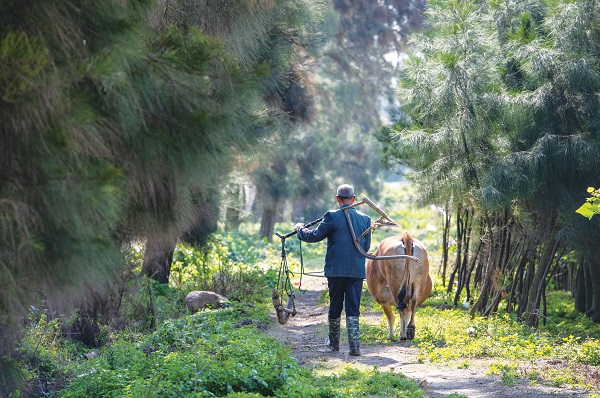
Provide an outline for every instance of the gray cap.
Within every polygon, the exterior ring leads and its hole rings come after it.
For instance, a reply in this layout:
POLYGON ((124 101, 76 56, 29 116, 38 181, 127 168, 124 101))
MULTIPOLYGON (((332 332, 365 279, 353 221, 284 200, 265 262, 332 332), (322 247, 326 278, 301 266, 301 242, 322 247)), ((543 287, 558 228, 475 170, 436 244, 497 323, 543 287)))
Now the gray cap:
POLYGON ((337 188, 337 196, 342 199, 348 199, 354 197, 354 189, 351 185, 345 184, 341 185, 337 188))

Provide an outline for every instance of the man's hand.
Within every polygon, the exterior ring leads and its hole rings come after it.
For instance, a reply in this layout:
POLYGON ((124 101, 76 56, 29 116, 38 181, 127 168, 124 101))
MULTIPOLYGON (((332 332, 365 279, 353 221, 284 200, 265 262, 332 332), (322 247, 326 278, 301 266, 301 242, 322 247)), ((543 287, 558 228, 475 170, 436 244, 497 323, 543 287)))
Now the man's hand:
POLYGON ((303 223, 297 223, 296 225, 295 223, 294 230, 296 231, 298 231, 305 226, 304 225, 303 223))

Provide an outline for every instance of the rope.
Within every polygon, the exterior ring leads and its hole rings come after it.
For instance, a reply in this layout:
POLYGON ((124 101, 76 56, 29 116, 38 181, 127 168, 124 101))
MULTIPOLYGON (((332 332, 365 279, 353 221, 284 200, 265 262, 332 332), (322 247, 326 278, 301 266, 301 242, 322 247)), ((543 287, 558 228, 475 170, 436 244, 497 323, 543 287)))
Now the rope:
POLYGON ((290 278, 290 274, 294 276, 293 272, 289 270, 286 257, 282 255, 278 277, 277 289, 283 288, 285 292, 288 296, 292 293, 292 286, 290 278))
POLYGON ((299 243, 300 262, 301 266, 300 275, 300 279, 298 289, 300 292, 304 294, 306 291, 301 289, 302 285, 302 278, 304 274, 304 267, 302 251, 302 241, 298 239, 299 243))
POLYGON ((272 291, 272 301, 277 313, 278 320, 280 324, 285 324, 289 318, 290 315, 295 316, 297 312, 295 307, 293 287, 291 283, 290 274, 294 277, 294 273, 289 270, 285 248, 285 239, 283 236, 282 239, 281 260, 277 283, 277 288, 272 291), (287 295, 288 299, 286 307, 283 306, 278 291, 281 287, 287 295))
POLYGON ((317 277, 326 277, 322 274, 323 272, 324 271, 306 272, 305 269, 303 261, 302 246, 302 242, 303 241, 299 240, 300 263, 301 268, 300 273, 300 282, 298 288, 298 290, 304 294, 307 290, 303 290, 301 289, 302 283, 302 279, 303 275, 305 275, 317 277))

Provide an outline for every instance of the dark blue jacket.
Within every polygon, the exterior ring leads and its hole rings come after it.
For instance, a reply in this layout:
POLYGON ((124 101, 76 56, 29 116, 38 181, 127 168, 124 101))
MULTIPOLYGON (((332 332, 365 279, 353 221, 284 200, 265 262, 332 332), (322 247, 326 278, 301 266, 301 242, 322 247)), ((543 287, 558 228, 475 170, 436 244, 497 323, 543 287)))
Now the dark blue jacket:
MULTIPOLYGON (((348 226, 346 218, 342 209, 350 205, 342 205, 338 210, 330 211, 325 214, 323 219, 316 229, 312 230, 302 229, 298 230, 298 238, 303 241, 308 242, 317 242, 327 238, 327 250, 325 260, 324 271, 325 277, 343 277, 366 278, 365 267, 365 258, 359 253, 354 244, 353 239, 348 226)), ((356 237, 358 237, 371 226, 371 218, 353 208, 348 211, 356 237)), ((371 234, 369 233, 359 242, 365 252, 369 251, 371 240, 371 234)))

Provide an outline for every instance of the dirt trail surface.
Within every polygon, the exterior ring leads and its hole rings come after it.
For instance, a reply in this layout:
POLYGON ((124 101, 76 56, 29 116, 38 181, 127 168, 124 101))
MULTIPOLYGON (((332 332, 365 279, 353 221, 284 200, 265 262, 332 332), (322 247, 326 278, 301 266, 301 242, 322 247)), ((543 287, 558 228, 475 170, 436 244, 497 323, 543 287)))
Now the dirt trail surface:
MULTIPOLYGON (((361 341, 361 357, 349 357, 346 337, 343 328, 340 343, 340 352, 330 353, 323 344, 327 333, 327 305, 319 305, 319 299, 327 287, 325 278, 304 276, 302 282, 302 289, 307 291, 303 294, 297 292, 295 302, 298 313, 295 317, 290 318, 285 325, 280 325, 274 313, 272 315, 273 325, 267 332, 290 349, 292 354, 301 366, 312 369, 331 370, 347 365, 368 369, 376 366, 382 371, 392 371, 401 373, 418 382, 427 397, 443 397, 453 393, 475 398, 486 397, 587 397, 589 392, 540 385, 530 386, 526 380, 519 380, 518 385, 510 386, 502 384, 499 376, 490 376, 484 374, 493 359, 469 359, 469 368, 460 370, 457 365, 462 362, 428 363, 418 363, 417 358, 419 350, 409 342, 383 343, 365 343, 361 341)), ((373 325, 381 325, 381 312, 361 313, 361 321, 373 325)), ((342 326, 346 322, 342 318, 342 326)))

